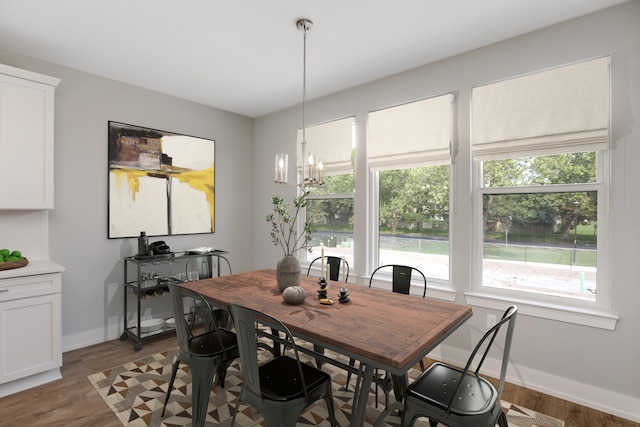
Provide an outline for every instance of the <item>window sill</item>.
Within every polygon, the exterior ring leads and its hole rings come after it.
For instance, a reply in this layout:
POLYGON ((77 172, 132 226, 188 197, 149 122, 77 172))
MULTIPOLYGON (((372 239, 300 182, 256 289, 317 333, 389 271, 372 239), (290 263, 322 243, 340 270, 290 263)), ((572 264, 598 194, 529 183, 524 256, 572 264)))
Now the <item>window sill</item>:
POLYGON ((609 330, 615 330, 616 325, 619 317, 610 313, 602 311, 582 309, 564 306, 493 295, 485 293, 475 292, 465 292, 465 298, 468 305, 492 309, 501 310, 505 309, 505 303, 517 305, 520 313, 526 315, 552 320, 609 330))
MULTIPOLYGON (((427 278, 427 286, 426 297, 445 301, 454 302, 456 298, 456 292, 449 287, 442 285, 432 283, 427 278)), ((381 275, 379 279, 378 276, 371 287, 385 289, 391 291, 391 278, 381 275)), ((422 290, 422 282, 413 284, 412 283, 411 292, 412 295, 421 296, 422 290)), ((363 276, 363 283, 369 284, 370 276, 363 276)))
POLYGON ((450 302, 454 302, 456 298, 456 292, 450 288, 444 287, 437 287, 439 286, 434 287, 433 285, 428 285, 426 297, 431 298, 448 301, 450 302))

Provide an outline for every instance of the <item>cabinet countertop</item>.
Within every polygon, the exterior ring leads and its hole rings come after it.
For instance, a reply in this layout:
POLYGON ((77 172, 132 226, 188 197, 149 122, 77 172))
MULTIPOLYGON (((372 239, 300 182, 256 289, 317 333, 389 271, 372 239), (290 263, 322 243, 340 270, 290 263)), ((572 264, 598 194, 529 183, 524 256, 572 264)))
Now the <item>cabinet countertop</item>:
POLYGON ((57 273, 63 272, 66 268, 49 259, 40 259, 38 260, 29 260, 29 262, 26 266, 8 270, 0 270, 0 279, 5 279, 10 278, 44 274, 57 273))

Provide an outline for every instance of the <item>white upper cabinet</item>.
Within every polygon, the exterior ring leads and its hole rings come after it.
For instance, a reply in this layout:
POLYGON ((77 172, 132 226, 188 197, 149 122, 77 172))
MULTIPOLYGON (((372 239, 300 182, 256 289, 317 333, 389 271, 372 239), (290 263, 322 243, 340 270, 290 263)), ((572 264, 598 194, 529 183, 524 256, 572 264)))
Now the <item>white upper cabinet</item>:
POLYGON ((54 101, 55 89, 60 81, 59 79, 0 64, 0 209, 53 209, 54 205, 53 167, 54 163, 54 101))

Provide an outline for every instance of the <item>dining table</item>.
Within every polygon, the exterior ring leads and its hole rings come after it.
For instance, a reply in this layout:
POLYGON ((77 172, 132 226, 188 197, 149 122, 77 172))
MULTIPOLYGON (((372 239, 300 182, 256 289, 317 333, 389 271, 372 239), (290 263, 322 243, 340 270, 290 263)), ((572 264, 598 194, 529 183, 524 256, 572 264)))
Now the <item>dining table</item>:
MULTIPOLYGON (((285 302, 277 285, 276 271, 270 268, 247 272, 183 283, 181 285, 199 293, 216 308, 226 308, 229 303, 238 304, 267 314, 279 320, 288 327, 295 336, 313 344, 315 348, 329 349, 360 362, 353 366, 334 360, 323 352, 308 351, 316 358, 352 371, 357 376, 350 425, 359 427, 364 425, 368 396, 376 369, 387 371, 396 378, 406 378, 408 371, 473 315, 471 307, 451 302, 397 293, 388 290, 334 281, 328 281, 328 298, 333 303, 321 302, 318 297, 319 277, 301 276, 300 286, 304 288, 307 296, 301 304, 289 304, 285 302), (348 288, 349 302, 340 303, 338 296, 341 288, 348 288)), ((374 425, 378 424, 388 411, 384 411, 374 425)))

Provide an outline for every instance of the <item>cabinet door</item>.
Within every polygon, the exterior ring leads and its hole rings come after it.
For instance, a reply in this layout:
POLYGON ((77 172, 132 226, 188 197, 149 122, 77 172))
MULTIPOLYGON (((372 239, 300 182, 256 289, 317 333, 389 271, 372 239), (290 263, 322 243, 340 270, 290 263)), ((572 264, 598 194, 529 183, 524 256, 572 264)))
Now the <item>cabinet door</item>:
POLYGON ((0 303, 0 384, 59 367, 62 365, 61 341, 61 294, 52 294, 36 297, 13 300, 0 303))
POLYGON ((0 183, 0 208, 9 209, 53 209, 53 164, 54 86, 3 74, 0 74, 0 183))

